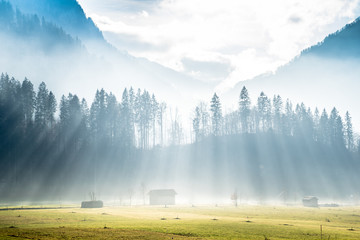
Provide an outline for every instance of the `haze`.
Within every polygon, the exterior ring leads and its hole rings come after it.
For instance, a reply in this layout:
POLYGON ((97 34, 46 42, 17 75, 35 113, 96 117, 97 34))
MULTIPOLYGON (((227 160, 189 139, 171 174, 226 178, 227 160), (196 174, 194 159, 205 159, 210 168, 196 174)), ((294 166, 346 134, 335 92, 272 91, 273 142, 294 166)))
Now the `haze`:
POLYGON ((59 198, 79 202, 93 192, 104 201, 114 201, 129 205, 133 203, 144 204, 144 192, 154 189, 176 189, 180 203, 229 203, 231 194, 240 194, 243 202, 299 204, 303 196, 318 196, 324 201, 334 201, 349 204, 357 204, 360 160, 360 143, 357 130, 360 123, 359 96, 360 30, 360 1, 227 1, 174 0, 170 1, 18 0, 0 1, 0 94, 0 201, 54 201, 59 198))
POLYGON ((120 0, 79 0, 87 15, 92 18, 97 25, 103 32, 106 39, 120 50, 124 50, 135 56, 144 57, 203 81, 214 81, 217 85, 217 91, 223 91, 234 86, 237 82, 249 79, 266 72, 273 72, 280 66, 288 62, 304 49, 321 41, 327 35, 339 29, 360 15, 359 0, 344 1, 340 0, 322 1, 288 1, 284 0, 270 1, 263 0, 249 1, 237 1, 227 0, 223 1, 189 0, 146 0, 142 1, 120 0))

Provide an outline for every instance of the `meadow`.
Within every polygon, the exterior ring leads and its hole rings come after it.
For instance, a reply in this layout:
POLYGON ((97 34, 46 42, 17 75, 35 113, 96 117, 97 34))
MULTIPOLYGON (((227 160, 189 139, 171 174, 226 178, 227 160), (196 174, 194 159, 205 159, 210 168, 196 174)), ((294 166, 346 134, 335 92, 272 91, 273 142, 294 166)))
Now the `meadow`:
POLYGON ((10 210, 6 208, 0 208, 0 239, 255 239, 269 239, 273 240, 280 239, 360 239, 360 207, 314 208, 278 206, 257 206, 243 205, 238 207, 230 206, 183 206, 157 207, 148 206, 106 207, 99 209, 82 209, 76 206, 58 208, 51 206, 55 209, 26 209, 10 210))

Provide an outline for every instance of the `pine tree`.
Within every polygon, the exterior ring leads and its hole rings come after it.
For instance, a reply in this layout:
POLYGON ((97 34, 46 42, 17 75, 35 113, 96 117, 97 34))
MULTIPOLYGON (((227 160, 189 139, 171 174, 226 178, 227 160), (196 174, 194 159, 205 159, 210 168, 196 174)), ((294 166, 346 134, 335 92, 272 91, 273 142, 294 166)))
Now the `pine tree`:
POLYGON ((170 144, 175 145, 179 145, 182 143, 183 137, 183 131, 182 126, 180 122, 180 117, 178 111, 177 107, 173 116, 171 108, 170 110, 171 126, 170 133, 170 144))
POLYGON ((326 144, 330 144, 330 133, 329 120, 328 115, 325 109, 323 109, 322 115, 321 115, 319 123, 319 138, 322 143, 326 144))
POLYGON ((154 94, 152 94, 151 101, 151 116, 152 124, 153 142, 153 146, 157 145, 156 144, 156 122, 158 115, 159 107, 159 103, 158 103, 154 94))
POLYGON ((293 106, 290 100, 288 99, 287 99, 285 108, 285 112, 283 124, 283 133, 286 135, 291 136, 293 135, 294 115, 293 106))
POLYGON ((107 134, 106 111, 106 99, 107 95, 105 91, 102 89, 96 91, 95 98, 91 106, 90 111, 90 123, 92 134, 92 140, 95 142, 100 142, 105 143, 107 134))
POLYGON ((68 126, 69 124, 70 115, 69 106, 69 102, 67 98, 63 95, 62 96, 60 102, 60 124, 61 130, 63 133, 68 126))
POLYGON ((351 117, 348 111, 347 110, 345 117, 345 131, 346 147, 350 150, 354 150, 354 145, 353 130, 351 117))
POLYGON ((69 122, 67 130, 68 138, 68 143, 70 147, 71 147, 73 151, 76 151, 80 149, 81 129, 82 114, 80 102, 79 98, 75 95, 69 94, 68 99, 68 100, 69 122))
POLYGON ((111 92, 107 95, 106 100, 106 117, 105 121, 107 122, 107 129, 109 140, 111 145, 116 145, 116 144, 119 140, 118 141, 119 135, 118 131, 119 117, 119 105, 115 96, 111 92))
POLYGON ((247 133, 249 132, 249 125, 251 110, 251 101, 247 90, 245 86, 244 86, 241 91, 240 95, 239 104, 239 112, 241 121, 242 131, 242 132, 247 133))
POLYGON ((22 84, 21 89, 21 98, 24 116, 24 120, 25 126, 26 127, 30 126, 32 124, 34 111, 35 103, 35 94, 34 90, 33 85, 27 78, 25 78, 22 84))
POLYGON ((345 146, 344 137, 344 127, 343 122, 341 116, 338 116, 336 120, 335 137, 335 142, 337 145, 342 147, 345 146))
POLYGON ((81 120, 79 130, 79 137, 83 147, 88 146, 90 142, 89 143, 89 139, 90 117, 90 112, 86 99, 83 98, 81 101, 81 106, 80 104, 81 112, 81 120))
POLYGON ((282 118, 282 112, 283 104, 282 99, 278 94, 277 96, 275 95, 273 99, 274 115, 274 128, 275 132, 280 133, 282 130, 282 126, 281 128, 282 122, 281 123, 282 118))
POLYGON ((133 133, 134 129, 133 128, 131 107, 129 95, 127 89, 125 88, 122 95, 122 99, 120 107, 120 121, 121 125, 120 126, 121 144, 127 147, 133 146, 134 142, 133 137, 133 133))
POLYGON ((49 104, 49 100, 48 95, 49 95, 48 91, 44 82, 42 82, 39 86, 36 99, 35 118, 35 123, 38 128, 43 129, 45 126, 46 128, 47 118, 47 105, 49 104))
POLYGON ((315 141, 319 141, 319 130, 320 118, 320 114, 318 108, 316 107, 314 114, 314 139, 315 141))
POLYGON ((131 140, 131 145, 135 146, 135 119, 136 121, 135 114, 135 101, 136 97, 134 91, 135 90, 131 87, 129 90, 129 110, 130 110, 129 114, 131 126, 131 135, 132 133, 131 140))
POLYGON ((264 132, 270 128, 271 126, 271 102, 269 98, 263 93, 265 92, 261 92, 260 96, 258 98, 258 104, 257 104, 260 120, 262 124, 262 129, 264 132))
POLYGON ((195 115, 193 119, 193 129, 195 136, 195 140, 196 142, 200 140, 200 127, 201 115, 199 107, 197 106, 195 109, 195 115))
POLYGON ((54 126, 55 122, 55 115, 57 107, 57 103, 55 97, 55 96, 50 90, 48 97, 47 96, 46 107, 46 114, 45 119, 46 117, 46 122, 49 128, 51 128, 54 126))
POLYGON ((334 107, 331 112, 329 119, 329 127, 330 139, 330 143, 334 145, 344 145, 344 136, 342 120, 338 113, 337 109, 334 107))
POLYGON ((158 113, 158 118, 157 116, 159 127, 160 125, 160 143, 162 147, 164 144, 164 131, 165 127, 164 126, 165 122, 164 119, 167 106, 165 102, 161 102, 163 103, 160 103, 158 113))
POLYGON ((222 112, 220 100, 218 96, 217 96, 215 92, 212 98, 210 109, 212 116, 211 115, 212 123, 212 133, 216 136, 217 136, 221 135, 222 127, 222 112))

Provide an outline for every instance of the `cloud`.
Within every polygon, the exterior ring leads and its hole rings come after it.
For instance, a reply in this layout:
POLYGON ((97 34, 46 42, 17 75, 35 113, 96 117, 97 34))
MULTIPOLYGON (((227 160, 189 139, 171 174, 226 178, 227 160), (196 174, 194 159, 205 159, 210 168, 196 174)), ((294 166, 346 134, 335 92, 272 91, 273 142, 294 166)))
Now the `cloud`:
POLYGON ((209 61, 197 61, 189 58, 185 58, 181 60, 184 70, 185 73, 187 73, 195 78, 202 80, 204 80, 204 79, 209 82, 218 82, 224 79, 229 76, 229 75, 233 70, 233 69, 230 63, 225 61, 224 62, 214 61, 213 62, 209 61))
POLYGON ((328 34, 337 30, 356 17, 359 12, 359 0, 300 0, 276 0, 272 1, 260 0, 244 1, 222 0, 155 0, 151 1, 119 0, 81 0, 80 2, 101 30, 118 34, 118 40, 112 38, 113 44, 120 48, 126 46, 128 52, 136 56, 144 57, 171 68, 206 79, 210 79, 209 74, 214 74, 216 79, 223 78, 222 82, 217 88, 231 87, 239 81, 245 80, 268 71, 275 71, 277 67, 289 61, 303 49, 319 42, 328 34), (224 63, 227 69, 231 69, 231 73, 223 70, 224 63), (123 45, 125 37, 128 44, 123 45), (213 66, 218 63, 218 67, 213 66))
POLYGON ((289 21, 292 23, 296 23, 295 24, 300 22, 303 20, 301 18, 295 15, 289 17, 289 21))
POLYGON ((128 49, 132 49, 132 51, 141 52, 147 51, 160 52, 165 52, 169 47, 169 45, 165 44, 157 44, 157 45, 147 42, 142 41, 137 35, 131 34, 125 34, 117 33, 109 31, 104 31, 103 34, 106 39, 111 43, 115 43, 118 49, 120 50, 127 51, 128 49))

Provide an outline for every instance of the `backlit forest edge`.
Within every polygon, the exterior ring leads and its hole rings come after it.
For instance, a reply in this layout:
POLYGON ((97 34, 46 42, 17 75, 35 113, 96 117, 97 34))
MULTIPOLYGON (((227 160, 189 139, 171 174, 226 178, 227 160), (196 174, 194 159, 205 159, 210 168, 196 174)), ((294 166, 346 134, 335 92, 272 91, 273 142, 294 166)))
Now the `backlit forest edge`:
POLYGON ((284 101, 280 96, 268 97, 262 92, 256 101, 252 102, 245 87, 241 91, 238 101, 238 109, 223 115, 220 99, 215 94, 208 103, 202 102, 195 106, 192 122, 192 144, 184 144, 184 130, 177 113, 169 113, 165 102, 159 102, 154 95, 144 90, 124 89, 119 102, 113 93, 98 89, 91 105, 74 94, 63 95, 58 103, 52 92, 48 90, 45 83, 41 83, 36 93, 32 83, 26 78, 22 83, 2 73, 0 84, 0 116, 1 192, 2 200, 44 199, 55 200, 70 195, 74 198, 82 198, 90 191, 96 191, 98 195, 129 199, 138 191, 155 186, 160 182, 167 182, 167 187, 182 186, 195 199, 198 188, 210 196, 225 197, 235 189, 246 199, 257 199, 262 200, 280 197, 287 201, 297 201, 305 194, 313 194, 333 198, 356 198, 358 194, 355 184, 359 179, 356 169, 359 165, 359 145, 355 143, 350 114, 342 118, 334 107, 331 112, 308 109, 303 103, 294 105, 288 100, 284 101))

